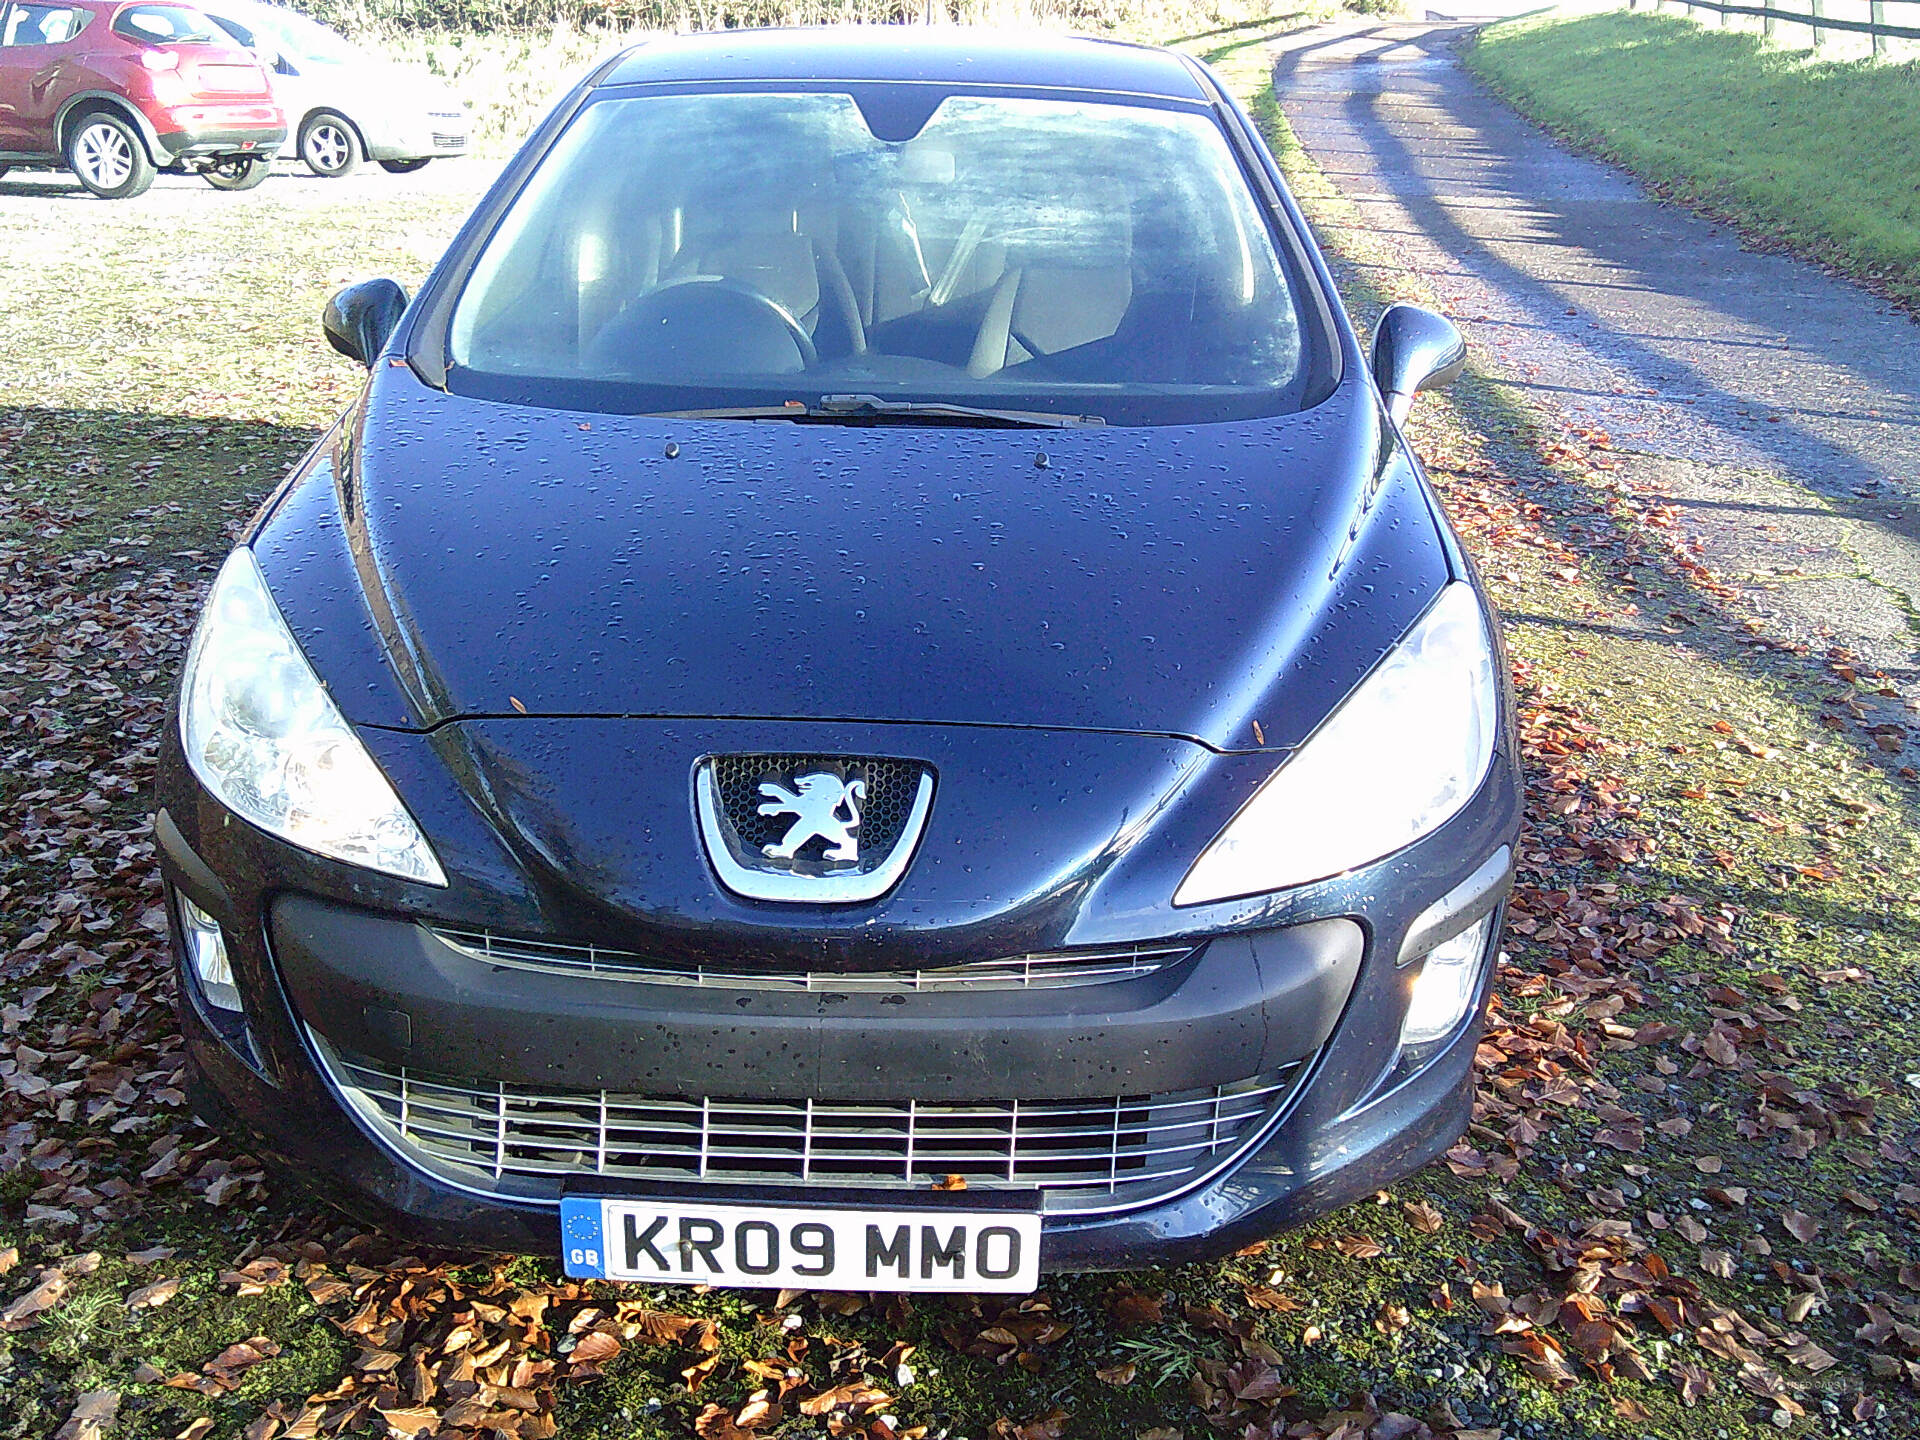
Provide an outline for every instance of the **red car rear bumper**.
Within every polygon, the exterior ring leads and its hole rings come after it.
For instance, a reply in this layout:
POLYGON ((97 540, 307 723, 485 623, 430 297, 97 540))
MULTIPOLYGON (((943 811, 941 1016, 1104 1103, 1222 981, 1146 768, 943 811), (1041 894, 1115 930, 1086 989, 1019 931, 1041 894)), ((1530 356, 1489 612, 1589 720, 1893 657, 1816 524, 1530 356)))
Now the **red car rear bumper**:
POLYGON ((259 152, 272 155, 286 138, 286 125, 280 109, 270 102, 213 102, 172 107, 155 117, 156 142, 167 158, 178 159, 219 154, 259 152))

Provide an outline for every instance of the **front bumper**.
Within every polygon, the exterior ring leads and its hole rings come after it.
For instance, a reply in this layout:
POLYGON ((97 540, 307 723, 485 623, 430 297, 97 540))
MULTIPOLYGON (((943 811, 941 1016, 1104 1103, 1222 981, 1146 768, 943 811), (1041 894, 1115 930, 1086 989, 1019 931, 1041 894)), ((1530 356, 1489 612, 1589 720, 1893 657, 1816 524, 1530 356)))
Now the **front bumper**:
POLYGON ((1165 1091, 1230 1083, 1306 1059, 1324 1044, 1354 988, 1365 942, 1360 927, 1344 918, 1212 940, 1189 960, 1141 978, 1050 990, 910 991, 779 990, 623 982, 616 978, 495 966, 453 947, 426 926, 285 895, 270 909, 269 938, 294 1012, 332 1044, 391 1066, 446 1077, 470 1073, 474 1056, 487 1056, 485 1077, 509 1086, 689 1096, 738 1094, 744 1082, 759 1094, 805 1096, 842 1104, 883 1103, 907 1091, 928 1102, 966 1102, 1013 1094, 1042 1099, 1165 1091))
MULTIPOLYGON (((1051 1271, 1119 1268, 1213 1257, 1374 1192, 1438 1155, 1464 1130, 1470 1107, 1472 1061, 1499 931, 1494 924, 1471 1017, 1404 1075, 1394 1067, 1412 968, 1396 965, 1404 939, 1442 900, 1464 923, 1501 906, 1518 803, 1517 775, 1497 765, 1478 799, 1438 834, 1370 868, 1321 885, 1272 925, 1211 936, 1177 984, 1166 976, 1052 994, 768 996, 630 985, 477 967, 410 921, 303 893, 297 875, 316 861, 230 869, 232 845, 257 853, 268 842, 199 797, 192 825, 223 874, 270 872, 279 880, 245 894, 231 892, 168 816, 157 827, 168 885, 225 922, 250 1010, 243 1032, 204 1004, 183 974, 182 1008, 197 1101, 210 1119, 250 1135, 255 1148, 364 1221, 420 1242, 552 1255, 560 1242, 555 1201, 406 1155, 331 1078, 316 1038, 388 1067, 497 1080, 503 1098, 516 1086, 681 1095, 783 1093, 851 1104, 897 1098, 910 1087, 936 1103, 1015 1093, 1139 1095, 1295 1067, 1283 1101, 1214 1163, 1148 1193, 1117 1188, 1110 1204, 1054 1203, 1043 1190, 1043 1267, 1051 1271)), ((912 1189, 812 1183, 786 1192, 764 1180, 705 1179, 712 1198, 765 1201, 776 1192, 822 1204, 914 1205, 912 1189)), ((632 1191, 632 1182, 570 1181, 582 1193, 632 1191)))
POLYGON ((451 157, 466 154, 471 145, 472 118, 464 111, 418 113, 401 121, 376 122, 365 119, 361 125, 366 152, 370 159, 399 161, 451 157))
MULTIPOLYGON (((1041 1265, 1047 1273, 1112 1270, 1213 1259, 1366 1197, 1443 1154, 1465 1129, 1471 1110, 1473 1058, 1481 1027, 1476 1015, 1421 1072, 1361 1107, 1330 1117, 1311 1087, 1238 1163, 1196 1187, 1152 1204, 1107 1214, 1046 1218, 1041 1265)), ((560 1251, 558 1212, 554 1205, 477 1193, 397 1160, 356 1124, 314 1068, 288 1075, 283 1088, 264 1083, 191 1005, 183 1006, 193 1101, 201 1117, 227 1133, 247 1136, 254 1151, 350 1216, 415 1244, 554 1256, 560 1251)), ((861 1188, 810 1186, 797 1192, 763 1184, 707 1183, 699 1191, 717 1201, 912 1207, 913 1196, 861 1188)), ((619 1193, 633 1186, 581 1186, 582 1193, 619 1193)))

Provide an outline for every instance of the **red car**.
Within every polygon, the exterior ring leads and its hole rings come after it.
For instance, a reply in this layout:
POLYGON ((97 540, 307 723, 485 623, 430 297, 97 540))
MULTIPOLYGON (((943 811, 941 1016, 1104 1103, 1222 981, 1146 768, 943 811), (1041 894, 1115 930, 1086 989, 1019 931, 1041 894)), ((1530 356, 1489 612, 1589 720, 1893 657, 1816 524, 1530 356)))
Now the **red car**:
POLYGON ((262 182, 287 131, 261 63, 194 7, 165 0, 0 0, 0 173, 17 166, 66 168, 95 196, 124 199, 147 191, 157 171, 201 173, 216 188, 242 191, 262 182))

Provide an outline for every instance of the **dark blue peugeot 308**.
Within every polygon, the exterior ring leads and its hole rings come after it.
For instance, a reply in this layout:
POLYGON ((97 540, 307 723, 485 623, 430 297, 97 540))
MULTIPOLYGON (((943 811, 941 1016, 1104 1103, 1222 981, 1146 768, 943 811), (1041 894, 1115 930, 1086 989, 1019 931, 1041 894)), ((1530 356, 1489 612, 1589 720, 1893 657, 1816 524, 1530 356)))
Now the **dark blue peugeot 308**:
POLYGON ((1460 370, 1459 337, 1434 314, 1396 307, 1365 357, 1263 142, 1205 68, 1176 54, 1110 43, 874 27, 659 39, 600 66, 526 142, 413 300, 387 280, 349 287, 328 305, 326 334, 371 371, 363 394, 271 499, 217 576, 186 665, 156 816, 200 1106, 353 1213, 422 1241, 560 1254, 571 1274, 726 1285, 1024 1291, 1041 1273, 1213 1256, 1365 1194, 1432 1158, 1464 1128, 1479 1014, 1497 951, 1520 798, 1503 662, 1487 602, 1400 429, 1412 397, 1460 370))

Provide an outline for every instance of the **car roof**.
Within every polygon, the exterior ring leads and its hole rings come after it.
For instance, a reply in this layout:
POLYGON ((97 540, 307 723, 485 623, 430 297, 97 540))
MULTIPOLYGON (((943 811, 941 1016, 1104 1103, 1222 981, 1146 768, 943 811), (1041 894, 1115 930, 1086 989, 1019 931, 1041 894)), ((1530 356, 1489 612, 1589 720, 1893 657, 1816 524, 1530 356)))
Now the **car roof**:
POLYGON ((715 31, 658 38, 627 50, 599 80, 600 86, 668 82, 786 81, 919 82, 958 86, 1041 88, 1126 94, 1191 102, 1212 100, 1184 59, 1169 51, 1118 42, 1043 33, 954 26, 868 25, 715 31))
POLYGON ((248 16, 272 18, 282 16, 300 14, 286 5, 263 0, 186 0, 209 14, 224 14, 236 17, 248 16))

